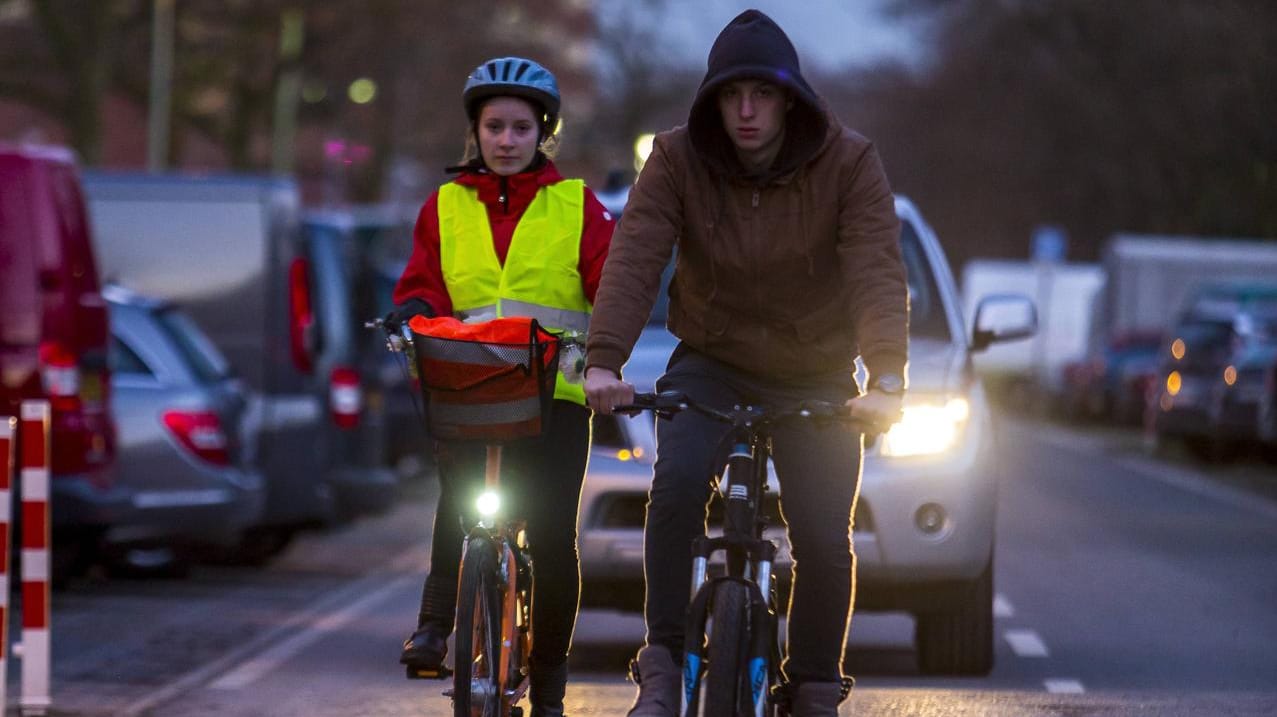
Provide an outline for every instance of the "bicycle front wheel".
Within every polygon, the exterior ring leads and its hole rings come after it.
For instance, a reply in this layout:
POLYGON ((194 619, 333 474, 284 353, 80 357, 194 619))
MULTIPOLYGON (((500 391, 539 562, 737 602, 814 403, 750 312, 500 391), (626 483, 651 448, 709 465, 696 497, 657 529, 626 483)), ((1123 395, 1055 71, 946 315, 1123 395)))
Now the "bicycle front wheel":
POLYGON ((459 581, 455 643, 455 669, 453 679, 454 717, 500 717, 503 683, 500 673, 501 627, 501 598, 497 571, 498 559, 495 545, 489 539, 471 539, 467 546, 459 581))
POLYGON ((750 605, 747 585, 731 580, 724 580, 717 585, 710 608, 712 622, 709 629, 708 664, 702 714, 706 717, 736 717, 743 714, 753 714, 751 681, 748 670, 748 647, 751 643, 750 605))

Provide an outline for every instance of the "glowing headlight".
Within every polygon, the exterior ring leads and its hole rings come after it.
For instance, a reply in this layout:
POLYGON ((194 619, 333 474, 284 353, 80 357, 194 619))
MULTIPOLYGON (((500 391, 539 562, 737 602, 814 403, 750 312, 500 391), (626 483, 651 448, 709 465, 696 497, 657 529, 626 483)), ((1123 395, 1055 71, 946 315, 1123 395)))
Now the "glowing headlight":
POLYGON ((487 518, 495 516, 498 512, 500 508, 500 497, 497 493, 488 491, 481 494, 476 503, 477 509, 482 517, 487 518))
POLYGON ((970 406, 965 398, 955 397, 942 404, 924 401, 907 404, 904 409, 902 420, 891 428, 881 439, 881 453, 885 456, 900 457, 938 454, 949 450, 956 445, 970 412, 970 406))

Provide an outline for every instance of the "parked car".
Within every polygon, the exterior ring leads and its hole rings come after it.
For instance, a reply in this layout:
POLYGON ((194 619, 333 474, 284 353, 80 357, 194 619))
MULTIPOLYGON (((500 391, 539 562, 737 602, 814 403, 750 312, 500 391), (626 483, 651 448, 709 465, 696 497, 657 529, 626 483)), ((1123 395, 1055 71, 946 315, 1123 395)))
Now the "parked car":
POLYGON ((1271 305, 1255 304, 1234 319, 1234 330, 1237 337, 1215 390, 1210 407, 1210 423, 1216 444, 1216 452, 1226 457, 1231 457, 1264 441, 1263 426, 1266 418, 1261 411, 1266 393, 1270 391, 1269 382, 1277 364, 1277 301, 1271 305))
POLYGON ((1097 353, 1079 361, 1069 363, 1064 369, 1065 383, 1064 409, 1070 418, 1110 420, 1120 424, 1137 424, 1142 420, 1149 385, 1153 379, 1157 358, 1162 347, 1162 334, 1153 332, 1130 332, 1115 337, 1107 342, 1097 353))
MULTIPOLYGON (((911 201, 897 197, 896 208, 902 221, 901 246, 907 269, 911 301, 910 387, 903 421, 867 448, 860 496, 854 518, 854 539, 858 558, 857 609, 909 611, 915 615, 919 666, 926 673, 981 674, 993 665, 993 571, 997 470, 988 461, 994 438, 989 408, 979 379, 972 369, 971 355, 994 343, 1030 336, 1036 324, 1032 303, 1025 297, 989 297, 978 304, 972 334, 965 330, 959 294, 938 239, 911 201)), ((637 607, 642 595, 642 527, 651 471, 645 460, 633 460, 636 447, 651 461, 650 427, 629 421, 616 422, 625 428, 617 450, 629 449, 631 461, 591 459, 583 492, 580 535, 585 602, 610 594, 630 595, 615 605, 637 607)), ((625 378, 641 390, 649 390, 663 370, 676 341, 657 319, 646 328, 625 368, 625 378)), ((781 546, 775 571, 782 584, 788 580, 789 554, 777 506, 767 504, 772 523, 767 535, 781 546)), ((772 476, 770 496, 779 488, 772 476)))
MULTIPOLYGON (((337 459, 342 430, 330 407, 331 397, 350 400, 349 383, 334 387, 324 337, 341 327, 329 326, 313 280, 313 268, 303 246, 298 188, 290 179, 239 175, 193 176, 176 174, 86 173, 85 184, 104 277, 142 293, 178 303, 202 328, 237 369, 255 397, 246 416, 247 430, 259 433, 257 462, 267 482, 267 504, 260 523, 246 532, 239 554, 245 561, 262 562, 285 548, 299 529, 329 525, 347 511, 337 504, 338 487, 351 479, 337 459)), ((369 492, 386 488, 370 474, 369 492)))
POLYGON ((398 492, 398 478, 392 467, 390 436, 391 424, 386 409, 386 395, 397 387, 386 387, 384 372, 378 371, 387 353, 382 336, 364 327, 364 320, 377 315, 371 307, 364 247, 359 242, 352 216, 345 213, 310 213, 303 222, 302 252, 309 265, 309 279, 316 317, 315 356, 315 375, 329 377, 328 409, 336 430, 331 432, 329 481, 335 492, 337 506, 345 517, 384 511, 391 506, 398 492))
POLYGON ((1245 280, 1221 280, 1204 283, 1189 296, 1163 353, 1158 387, 1149 406, 1149 425, 1159 443, 1179 439, 1193 453, 1206 461, 1232 457, 1260 439, 1260 410, 1266 372, 1271 363, 1272 344, 1277 343, 1277 334, 1272 325, 1277 319, 1277 282, 1245 280))
POLYGON ((1215 454, 1215 433, 1210 420, 1211 408, 1218 385, 1223 383, 1224 370, 1237 337, 1231 320, 1190 320, 1174 327, 1165 343, 1158 374, 1159 384, 1151 399, 1147 423, 1158 445, 1179 440, 1191 453, 1204 460, 1211 460, 1215 454))
POLYGON ((1256 411, 1256 430, 1258 438, 1270 457, 1277 459, 1277 358, 1267 366, 1263 376, 1263 388, 1256 411))
MULTIPOLYGON (((73 155, 63 148, 0 145, 0 307, 0 415, 17 416, 24 399, 45 399, 51 402, 51 498, 54 578, 55 582, 85 566, 96 551, 102 533, 130 509, 127 494, 114 482, 113 465, 115 442, 109 413, 108 320, 77 170, 73 155)), ((15 521, 21 519, 21 510, 12 510, 15 521)))
POLYGON ((342 326, 340 346, 331 347, 359 376, 365 397, 356 449, 366 463, 399 468, 411 473, 416 467, 403 464, 409 456, 418 466, 432 462, 415 399, 416 393, 401 356, 386 351, 382 333, 365 329, 364 321, 387 314, 393 307, 392 292, 412 249, 412 220, 387 207, 367 206, 338 211, 312 211, 304 217, 308 251, 315 256, 316 282, 326 287, 318 291, 327 310, 335 314, 331 322, 342 326))
POLYGON ((120 484, 130 492, 133 512, 105 535, 111 557, 127 567, 176 569, 184 566, 187 549, 208 545, 227 546, 236 544, 244 531, 259 522, 265 503, 265 484, 253 464, 256 436, 243 431, 243 419, 249 403, 248 391, 223 355, 185 313, 171 303, 139 295, 111 285, 104 289, 111 315, 110 361, 114 412, 118 429, 117 475, 120 484))

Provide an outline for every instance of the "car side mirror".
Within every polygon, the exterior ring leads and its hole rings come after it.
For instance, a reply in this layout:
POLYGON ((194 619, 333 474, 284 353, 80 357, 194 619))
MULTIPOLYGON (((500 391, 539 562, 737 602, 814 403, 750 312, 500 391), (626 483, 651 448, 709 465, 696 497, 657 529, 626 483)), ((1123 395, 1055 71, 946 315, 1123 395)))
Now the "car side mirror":
POLYGON ((1029 298, 1018 294, 994 294, 983 297, 979 302, 976 309, 970 347, 972 353, 983 351, 993 344, 1028 338, 1037 332, 1037 314, 1035 305, 1029 298))

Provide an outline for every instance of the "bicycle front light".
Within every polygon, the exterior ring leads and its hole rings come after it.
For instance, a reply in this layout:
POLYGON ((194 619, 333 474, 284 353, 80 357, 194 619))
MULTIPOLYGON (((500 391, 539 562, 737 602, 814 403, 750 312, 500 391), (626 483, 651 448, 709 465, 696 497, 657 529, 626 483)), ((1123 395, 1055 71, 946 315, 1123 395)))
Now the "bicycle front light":
POLYGON ((486 491, 479 496, 476 505, 477 509, 482 518, 492 518, 497 514, 500 508, 500 498, 499 494, 493 491, 486 491))
POLYGON ((881 439, 881 454, 890 457, 904 457, 942 454, 957 445, 970 414, 970 407, 966 398, 956 397, 943 401, 937 397, 928 397, 909 402, 905 405, 901 421, 894 425, 881 439))

